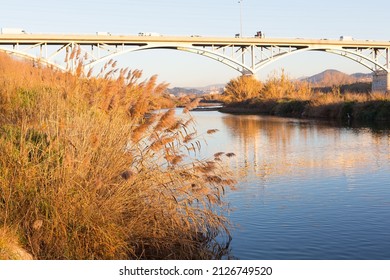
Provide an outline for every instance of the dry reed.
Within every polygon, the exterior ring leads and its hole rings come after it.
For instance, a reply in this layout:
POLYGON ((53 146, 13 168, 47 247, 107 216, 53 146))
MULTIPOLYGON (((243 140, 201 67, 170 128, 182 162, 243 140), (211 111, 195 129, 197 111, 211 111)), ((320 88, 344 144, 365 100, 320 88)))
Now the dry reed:
POLYGON ((333 86, 330 93, 315 92, 307 82, 292 81, 282 70, 280 75, 275 74, 268 79, 260 89, 254 81, 245 76, 233 79, 227 84, 222 100, 228 106, 222 111, 237 113, 254 113, 278 115, 282 116, 297 117, 325 118, 330 119, 352 119, 366 121, 379 121, 390 120, 390 102, 389 95, 376 92, 370 94, 349 92, 341 93, 340 87, 333 86))
MULTIPOLYGON (((202 161, 194 160, 182 152, 200 146, 195 131, 190 131, 191 119, 187 122, 176 120, 172 109, 161 115, 149 113, 164 101, 165 84, 157 84, 155 76, 140 83, 141 71, 124 69, 115 72, 115 62, 109 60, 97 78, 79 70, 73 75, 31 65, 27 62, 17 61, 0 54, 0 182, 0 224, 6 228, 14 228, 23 247, 37 259, 205 259, 218 258, 224 249, 219 240, 221 236, 228 236, 229 222, 221 213, 228 209, 222 198, 225 188, 234 187, 234 181, 218 160, 202 161)), ((78 51, 73 51, 69 58, 75 59, 77 67, 82 66, 78 51)))

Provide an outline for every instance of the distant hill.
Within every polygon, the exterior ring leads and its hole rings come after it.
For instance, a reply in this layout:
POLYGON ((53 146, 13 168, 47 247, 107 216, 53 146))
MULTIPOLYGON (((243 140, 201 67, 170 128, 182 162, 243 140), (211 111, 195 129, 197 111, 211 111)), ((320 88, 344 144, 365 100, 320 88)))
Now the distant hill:
POLYGON ((175 87, 173 88, 169 88, 168 91, 169 93, 174 95, 177 96, 184 95, 199 94, 203 94, 203 91, 193 88, 185 88, 179 87, 175 87))
POLYGON ((355 83, 368 83, 372 81, 371 74, 357 73, 349 75, 340 71, 331 69, 312 76, 301 79, 301 81, 306 81, 316 86, 321 87, 325 87, 343 85, 347 85, 355 83))
POLYGON ((220 91, 224 89, 225 85, 226 84, 212 84, 214 85, 210 85, 203 87, 197 87, 196 89, 200 90, 206 93, 212 91, 220 91))
POLYGON ((214 85, 211 85, 203 87, 196 87, 192 88, 182 87, 176 87, 168 89, 168 92, 176 96, 185 95, 189 95, 193 94, 200 95, 212 93, 222 93, 225 86, 224 84, 218 84, 214 85))

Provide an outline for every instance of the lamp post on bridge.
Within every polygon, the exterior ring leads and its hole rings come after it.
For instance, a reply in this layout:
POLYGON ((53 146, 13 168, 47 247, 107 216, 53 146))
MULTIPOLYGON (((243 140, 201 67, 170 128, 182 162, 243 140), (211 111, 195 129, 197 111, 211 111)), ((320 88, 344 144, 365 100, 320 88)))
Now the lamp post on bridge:
POLYGON ((242 25, 242 1, 244 0, 239 0, 238 2, 240 5, 240 38, 242 38, 242 34, 243 30, 242 25))

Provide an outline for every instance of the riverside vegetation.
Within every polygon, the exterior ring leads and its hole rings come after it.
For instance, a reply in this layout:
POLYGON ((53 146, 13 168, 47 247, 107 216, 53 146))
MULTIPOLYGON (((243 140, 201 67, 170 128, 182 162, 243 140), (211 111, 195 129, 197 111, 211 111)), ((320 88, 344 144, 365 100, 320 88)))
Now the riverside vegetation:
POLYGON ((308 82, 291 81, 282 70, 280 76, 276 75, 268 79, 264 84, 257 80, 251 76, 242 76, 231 80, 227 85, 221 99, 226 105, 221 111, 223 112, 236 113, 265 114, 289 117, 308 118, 320 118, 338 120, 377 121, 390 121, 390 98, 388 94, 378 93, 365 93, 341 92, 339 87, 333 87, 330 93, 324 93, 313 90, 308 82))
MULTIPOLYGON (((212 129, 199 136, 190 117, 182 119, 175 117, 173 108, 157 114, 154 110, 169 102, 164 95, 167 84, 156 84, 156 76, 141 81, 141 71, 124 69, 117 69, 115 61, 109 61, 98 75, 84 74, 79 53, 74 51, 68 59, 78 61, 75 74, 64 73, 22 61, 16 61, 5 55, 0 55, 0 259, 210 259, 217 258, 226 253, 226 244, 229 240, 229 222, 225 216, 228 207, 222 198, 227 188, 233 188, 235 183, 223 162, 234 154, 217 153, 209 160, 196 160, 204 136, 216 132, 212 129)), ((195 104, 189 104, 185 110, 189 110, 195 104)))

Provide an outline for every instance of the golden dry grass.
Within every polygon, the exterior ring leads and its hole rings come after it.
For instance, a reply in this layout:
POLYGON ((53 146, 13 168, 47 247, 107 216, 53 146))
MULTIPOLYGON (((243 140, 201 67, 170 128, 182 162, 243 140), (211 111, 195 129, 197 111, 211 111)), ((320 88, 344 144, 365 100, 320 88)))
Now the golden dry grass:
POLYGON ((261 90, 262 90, 263 86, 261 82, 257 80, 254 76, 240 76, 240 77, 233 79, 226 85, 224 93, 224 102, 239 102, 259 96, 261 90))
POLYGON ((0 260, 32 260, 32 256, 22 248, 18 239, 16 232, 8 228, 0 228, 0 260))
POLYGON ((222 111, 237 113, 256 113, 295 117, 306 117, 336 119, 354 119, 364 121, 381 121, 390 120, 390 95, 376 92, 370 94, 349 92, 343 93, 340 92, 340 87, 333 87, 330 93, 314 92, 309 84, 305 82, 293 81, 282 71, 280 75, 271 76, 264 84, 261 88, 254 86, 254 82, 243 76, 230 81, 223 95, 222 100, 228 106, 222 111))
POLYGON ((267 81, 263 84, 254 77, 252 76, 241 76, 230 81, 229 82, 226 87, 223 95, 222 100, 227 103, 241 102, 254 99, 267 100, 290 99, 305 100, 309 100, 313 95, 310 85, 307 83, 291 81, 283 70, 280 75, 274 75, 269 77, 267 81))
POLYGON ((163 100, 166 84, 157 84, 156 77, 140 81, 142 71, 116 70, 113 60, 107 63, 98 77, 92 77, 90 73, 85 75, 79 64, 75 75, 34 66, 27 62, 15 61, 4 55, 0 55, 0 164, 0 224, 7 228, 14 228, 25 249, 36 259, 205 259, 216 258, 223 248, 215 237, 228 236, 229 221, 221 214, 228 209, 222 198, 226 188, 233 187, 234 182, 219 160, 199 161, 190 157, 193 151, 199 148, 199 141, 195 131, 191 131, 189 124, 191 120, 177 120, 171 110, 161 114, 149 113, 163 100))
POLYGON ((280 74, 275 74, 269 77, 267 81, 263 85, 253 77, 243 76, 233 79, 228 83, 222 98, 222 101, 228 103, 241 102, 251 100, 260 100, 265 101, 286 99, 284 100, 306 101, 310 101, 314 104, 330 104, 342 102, 357 102, 380 101, 388 101, 390 96, 379 92, 374 92, 369 94, 363 93, 346 92, 342 94, 340 91, 340 87, 334 86, 331 92, 329 93, 314 92, 309 83, 297 81, 292 81, 282 70, 280 74))

